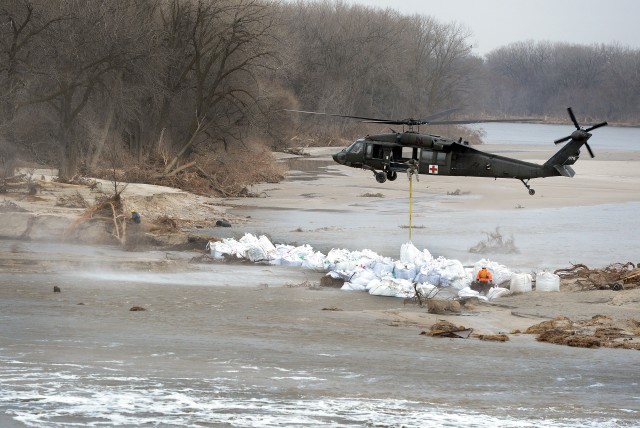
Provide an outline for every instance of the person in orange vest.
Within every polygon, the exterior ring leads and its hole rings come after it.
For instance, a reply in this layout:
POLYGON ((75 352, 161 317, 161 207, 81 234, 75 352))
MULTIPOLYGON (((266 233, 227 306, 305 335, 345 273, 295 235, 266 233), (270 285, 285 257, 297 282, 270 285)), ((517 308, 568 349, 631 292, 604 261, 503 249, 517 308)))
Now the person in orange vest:
POLYGON ((493 281, 493 280, 491 272, 487 270, 487 268, 483 266, 481 270, 477 273, 476 281, 480 282, 485 284, 494 282, 493 281))

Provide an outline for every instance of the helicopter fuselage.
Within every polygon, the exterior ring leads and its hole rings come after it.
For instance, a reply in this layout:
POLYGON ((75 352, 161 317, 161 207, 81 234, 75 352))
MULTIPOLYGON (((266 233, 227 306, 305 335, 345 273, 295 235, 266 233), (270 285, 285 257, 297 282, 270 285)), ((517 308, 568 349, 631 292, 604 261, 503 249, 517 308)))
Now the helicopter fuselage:
POLYGON ((469 146, 466 142, 450 140, 436 135, 422 134, 414 132, 403 132, 372 135, 357 140, 348 147, 332 156, 336 162, 350 167, 366 169, 373 171, 378 182, 395 179, 398 172, 405 172, 411 167, 417 174, 434 175, 465 176, 520 179, 532 195, 535 193, 526 182, 531 179, 554 176, 573 176, 574 172, 570 166, 578 160, 580 147, 591 135, 578 135, 547 162, 542 165, 481 151, 469 146))

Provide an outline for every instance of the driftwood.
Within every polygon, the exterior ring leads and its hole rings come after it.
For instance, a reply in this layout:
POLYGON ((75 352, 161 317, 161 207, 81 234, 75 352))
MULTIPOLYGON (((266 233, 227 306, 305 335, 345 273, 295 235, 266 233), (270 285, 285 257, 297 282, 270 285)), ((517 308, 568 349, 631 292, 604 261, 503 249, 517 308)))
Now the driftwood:
POLYGON ((600 269, 591 269, 587 266, 583 264, 574 264, 569 268, 557 269, 554 273, 564 279, 574 280, 581 287, 586 290, 591 289, 607 289, 611 288, 617 290, 624 288, 632 288, 640 286, 640 268, 636 268, 632 262, 625 263, 615 263, 600 269))

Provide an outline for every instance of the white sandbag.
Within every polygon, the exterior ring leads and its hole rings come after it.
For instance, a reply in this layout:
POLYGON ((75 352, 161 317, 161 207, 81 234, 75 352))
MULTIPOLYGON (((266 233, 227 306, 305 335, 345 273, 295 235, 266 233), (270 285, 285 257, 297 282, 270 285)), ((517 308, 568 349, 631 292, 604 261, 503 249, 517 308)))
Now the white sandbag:
POLYGON ((357 266, 354 262, 344 260, 339 262, 334 265, 333 270, 346 271, 354 271, 357 267, 357 266))
POLYGON ((286 255, 280 259, 280 264, 283 266, 287 266, 298 267, 302 266, 302 260, 298 258, 294 257, 290 255, 286 255))
POLYGON ((375 278, 372 280, 366 285, 365 289, 368 293, 372 288, 376 288, 379 287, 381 283, 381 279, 377 278, 375 278))
POLYGON ((353 274, 352 272, 351 272, 333 270, 329 272, 328 271, 327 275, 335 279, 340 279, 344 281, 345 282, 349 282, 353 274))
POLYGON ((458 289, 462 289, 468 286, 470 282, 467 273, 462 264, 459 260, 445 259, 440 261, 440 281, 439 286, 444 287, 453 287, 458 289))
POLYGON ((374 284, 369 290, 369 294, 373 295, 395 297, 411 298, 411 297, 415 296, 415 289, 410 281, 396 278, 388 278, 381 280, 379 284, 374 284))
POLYGON ((420 258, 420 252, 410 241, 401 245, 400 260, 402 263, 415 264, 416 260, 420 258))
POLYGON ((479 297, 480 293, 477 291, 473 290, 469 287, 465 287, 465 288, 459 290, 458 292, 458 296, 461 297, 479 297))
POLYGON ((370 250, 365 250, 359 251, 354 251, 347 254, 347 260, 359 267, 367 269, 372 269, 374 265, 381 257, 376 253, 370 250))
POLYGON ((305 257, 303 261, 301 266, 305 268, 319 271, 327 269, 328 265, 326 261, 326 257, 320 252, 316 252, 305 257))
POLYGON ((359 267, 353 274, 350 280, 351 283, 357 284, 365 287, 373 280, 377 278, 373 271, 363 269, 359 267))
POLYGON ((489 300, 493 300, 503 296, 507 296, 508 295, 512 292, 508 289, 500 287, 491 287, 487 293, 486 294, 486 298, 489 300))
POLYGON ((341 288, 341 290, 350 291, 366 291, 365 287, 361 285, 357 284, 354 284, 350 282, 345 282, 341 288))
POLYGON ((276 247, 276 251, 281 257, 286 255, 290 253, 295 247, 291 245, 281 244, 276 244, 275 249, 276 247))
POLYGON ((258 239, 258 243, 262 248, 264 250, 267 257, 270 260, 278 257, 278 253, 275 247, 271 241, 264 235, 261 235, 258 239))
POLYGON ((327 260, 330 264, 335 265, 341 262, 348 260, 349 256, 349 251, 345 249, 335 249, 335 248, 330 250, 326 257, 327 260))
POLYGON ((416 281, 420 283, 429 283, 440 287, 441 279, 441 274, 439 270, 432 267, 427 269, 426 274, 422 274, 423 271, 418 275, 416 281))
POLYGON ((558 275, 548 272, 545 272, 536 274, 536 291, 547 292, 555 291, 559 291, 560 279, 558 275))
POLYGON ((530 292, 532 291, 532 276, 529 274, 520 273, 516 273, 511 276, 510 284, 510 288, 511 292, 515 293, 530 292))
POLYGON ((267 256, 266 253, 260 245, 256 244, 257 245, 250 245, 246 247, 245 253, 246 257, 252 262, 258 262, 267 260, 267 256))
POLYGON ((395 278, 413 281, 417 273, 415 264, 409 263, 405 263, 400 261, 396 261, 394 265, 393 275, 395 278))
POLYGON ((413 264, 419 269, 432 259, 432 257, 428 250, 423 250, 422 252, 415 247, 411 242, 407 242, 401 246, 400 260, 402 263, 413 264))
POLYGON ((382 278, 386 276, 392 275, 394 267, 394 263, 392 259, 388 258, 383 258, 376 261, 373 266, 373 271, 378 278, 382 278))
POLYGON ((220 241, 214 242, 209 241, 209 245, 210 251, 211 256, 218 259, 223 258, 227 255, 231 254, 232 250, 230 246, 225 243, 220 241))
POLYGON ((303 244, 305 245, 298 246, 291 250, 289 254, 290 254, 294 257, 296 257, 302 261, 313 254, 314 254, 314 251, 312 247, 308 244, 303 244))

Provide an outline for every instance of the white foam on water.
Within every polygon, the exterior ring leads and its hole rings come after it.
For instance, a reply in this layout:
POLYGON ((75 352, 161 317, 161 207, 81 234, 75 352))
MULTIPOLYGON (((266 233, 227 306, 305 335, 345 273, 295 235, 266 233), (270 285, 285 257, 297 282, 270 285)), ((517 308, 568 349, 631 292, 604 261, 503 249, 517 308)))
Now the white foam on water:
MULTIPOLYGON (((72 425, 93 427, 150 425, 169 426, 197 426, 210 424, 249 427, 314 426, 320 425, 338 427, 385 426, 422 427, 613 427, 622 426, 606 415, 599 419, 565 418, 560 410, 557 418, 553 418, 554 409, 500 408, 500 416, 428 402, 360 397, 291 397, 276 389, 272 391, 257 386, 245 387, 236 385, 234 379, 226 378, 204 379, 158 379, 135 376, 80 376, 68 373, 31 370, 16 360, 16 364, 8 364, 0 377, 3 386, 0 390, 0 409, 16 421, 31 427, 66 427, 72 425), (527 418, 507 416, 511 409, 532 416, 527 418)), ((282 378, 316 382, 323 379, 300 376, 282 378)))

